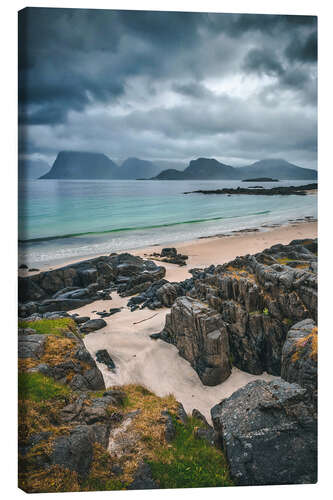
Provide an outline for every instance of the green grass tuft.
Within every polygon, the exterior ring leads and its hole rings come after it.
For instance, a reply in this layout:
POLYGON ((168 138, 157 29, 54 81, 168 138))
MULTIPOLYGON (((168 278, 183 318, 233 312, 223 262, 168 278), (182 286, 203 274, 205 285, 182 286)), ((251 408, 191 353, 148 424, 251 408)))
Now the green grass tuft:
POLYGON ((72 318, 61 318, 59 319, 44 319, 32 321, 19 320, 18 324, 19 328, 31 328, 35 330, 39 334, 50 334, 58 336, 62 336, 62 333, 67 330, 76 331, 76 324, 72 318))
POLYGON ((28 373, 24 372, 19 374, 18 379, 18 391, 19 399, 21 400, 44 401, 59 397, 63 397, 67 395, 71 392, 68 387, 55 382, 50 378, 38 373, 28 373))
POLYGON ((195 438, 194 433, 194 428, 202 425, 201 421, 191 418, 186 425, 182 425, 175 420, 176 434, 176 438, 168 448, 161 447, 158 453, 160 461, 153 461, 149 462, 154 479, 158 481, 161 488, 189 488, 210 487, 229 486, 234 485, 230 479, 227 464, 222 452, 211 446, 202 439, 195 438))

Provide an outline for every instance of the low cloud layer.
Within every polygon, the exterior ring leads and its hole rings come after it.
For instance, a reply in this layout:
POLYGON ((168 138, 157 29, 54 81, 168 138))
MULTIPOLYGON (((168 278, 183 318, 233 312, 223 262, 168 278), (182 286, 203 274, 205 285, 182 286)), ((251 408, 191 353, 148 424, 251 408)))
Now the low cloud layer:
POLYGON ((41 158, 51 162, 59 150, 65 149, 102 152, 117 160, 132 156, 153 160, 163 159, 187 161, 198 156, 215 157, 233 165, 242 165, 254 160, 270 157, 281 157, 305 167, 316 168, 317 150, 317 25, 315 17, 177 13, 30 8, 20 12, 19 84, 20 154, 33 158, 41 158))

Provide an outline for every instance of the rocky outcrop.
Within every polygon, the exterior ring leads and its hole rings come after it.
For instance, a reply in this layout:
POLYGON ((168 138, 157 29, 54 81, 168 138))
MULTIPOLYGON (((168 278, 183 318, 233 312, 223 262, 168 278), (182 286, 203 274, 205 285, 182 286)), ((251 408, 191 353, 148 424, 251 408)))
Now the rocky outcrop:
POLYGON ((298 384, 306 389, 315 404, 317 400, 317 328, 313 319, 307 319, 296 324, 289 330, 286 341, 283 347, 282 353, 281 370, 281 377, 289 382, 298 384))
POLYGON ((190 362, 190 363, 197 372, 200 378, 205 385, 215 385, 225 380, 230 375, 231 369, 229 358, 229 349, 228 334, 221 316, 215 311, 197 300, 187 297, 180 297, 176 301, 170 312, 166 317, 166 322, 163 330, 160 335, 162 339, 174 345, 178 348, 180 355, 190 362))
POLYGON ((147 308, 152 310, 163 307, 171 307, 175 301, 177 297, 188 295, 193 288, 194 282, 192 278, 179 282, 169 282, 164 279, 152 284, 146 291, 141 293, 138 295, 131 298, 127 304, 132 311, 137 309, 140 305, 141 309, 147 308))
POLYGON ((19 277, 19 317, 27 317, 34 313, 44 313, 50 311, 68 311, 83 306, 96 300, 110 298, 110 292, 116 289, 121 296, 128 296, 146 291, 154 282, 161 280, 165 274, 165 268, 157 265, 152 261, 144 260, 138 257, 126 253, 117 255, 103 256, 69 265, 64 267, 26 277, 19 277))
POLYGON ((270 188, 266 188, 258 187, 257 189, 249 188, 245 188, 237 187, 236 189, 232 188, 227 188, 212 190, 198 190, 190 192, 186 192, 183 194, 187 194, 196 193, 205 194, 238 195, 272 195, 306 195, 308 190, 317 190, 318 186, 317 183, 308 184, 299 186, 282 186, 270 188))
POLYGON ((18 355, 19 359, 25 359, 29 358, 35 361, 34 366, 28 371, 41 373, 63 384, 67 384, 74 390, 82 391, 91 390, 101 390, 105 389, 105 385, 103 377, 94 360, 86 348, 80 337, 72 332, 68 331, 62 335, 69 338, 66 355, 60 362, 56 358, 52 359, 47 355, 47 363, 43 357, 46 347, 48 336, 43 334, 27 335, 19 335, 19 343, 18 355))
POLYGON ((214 428, 220 435, 229 465, 232 478, 239 485, 262 485, 315 483, 317 479, 317 422, 315 408, 310 402, 305 389, 296 384, 291 384, 281 379, 269 383, 259 380, 252 382, 235 392, 231 396, 212 408, 211 412, 214 428))
POLYGON ((190 294, 203 300, 220 313, 228 331, 231 353, 234 365, 243 370, 257 375, 264 371, 276 375, 280 375, 282 350, 290 324, 311 317, 315 322, 317 317, 317 276, 312 267, 316 260, 317 240, 296 240, 287 245, 276 245, 253 256, 238 257, 233 261, 221 266, 211 266, 205 270, 192 269, 194 284, 190 294))

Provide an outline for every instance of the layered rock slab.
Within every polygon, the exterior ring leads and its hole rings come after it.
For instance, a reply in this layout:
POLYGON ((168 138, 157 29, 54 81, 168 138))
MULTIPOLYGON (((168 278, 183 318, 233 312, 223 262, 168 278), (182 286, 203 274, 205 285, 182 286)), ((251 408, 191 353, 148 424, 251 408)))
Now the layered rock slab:
POLYGON ((219 313, 218 313, 199 301, 189 297, 181 297, 176 300, 170 312, 166 317, 166 322, 163 330, 160 334, 160 338, 176 346, 181 356, 188 361, 197 372, 204 385, 216 385, 222 382, 228 378, 231 372, 228 336, 225 325, 219 313))
POLYGON ((317 420, 315 408, 310 402, 306 389, 302 388, 296 384, 291 384, 282 379, 278 379, 268 383, 262 380, 251 382, 211 409, 212 420, 215 429, 219 434, 229 463, 231 475, 237 485, 257 485, 292 484, 313 483, 317 482, 317 420))
POLYGON ((317 328, 313 319, 307 319, 296 324, 289 330, 286 341, 283 347, 281 365, 281 377, 292 383, 294 382, 307 389, 312 400, 316 403, 317 397, 317 328))

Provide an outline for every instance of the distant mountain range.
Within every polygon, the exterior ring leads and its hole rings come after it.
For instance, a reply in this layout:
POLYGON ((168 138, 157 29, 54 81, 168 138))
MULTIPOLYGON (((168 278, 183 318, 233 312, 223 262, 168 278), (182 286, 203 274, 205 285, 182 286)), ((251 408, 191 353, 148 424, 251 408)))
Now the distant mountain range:
POLYGON ((214 159, 200 158, 191 161, 188 167, 183 171, 172 169, 164 170, 153 179, 160 180, 204 180, 208 179, 225 180, 240 180, 252 177, 276 177, 280 180, 294 180, 317 179, 317 171, 312 169, 301 168, 282 159, 267 159, 256 162, 248 166, 240 167, 233 167, 224 164, 214 159))
POLYGON ((165 180, 203 180, 208 179, 231 180, 240 180, 251 177, 276 177, 281 180, 286 179, 294 180, 317 179, 317 171, 296 166, 282 159, 268 159, 259 161, 244 167, 233 167, 222 163, 214 159, 202 158, 192 160, 187 168, 180 170, 174 168, 163 170, 166 166, 174 163, 162 161, 158 164, 136 158, 128 158, 119 166, 104 154, 98 153, 71 151, 60 151, 50 171, 39 177, 43 179, 142 179, 165 180))
POLYGON ((163 168, 163 166, 159 166, 149 161, 143 160, 136 158, 129 158, 123 162, 121 167, 104 154, 98 153, 71 151, 60 151, 50 171, 40 177, 42 179, 126 179, 149 178, 157 175, 163 168))

